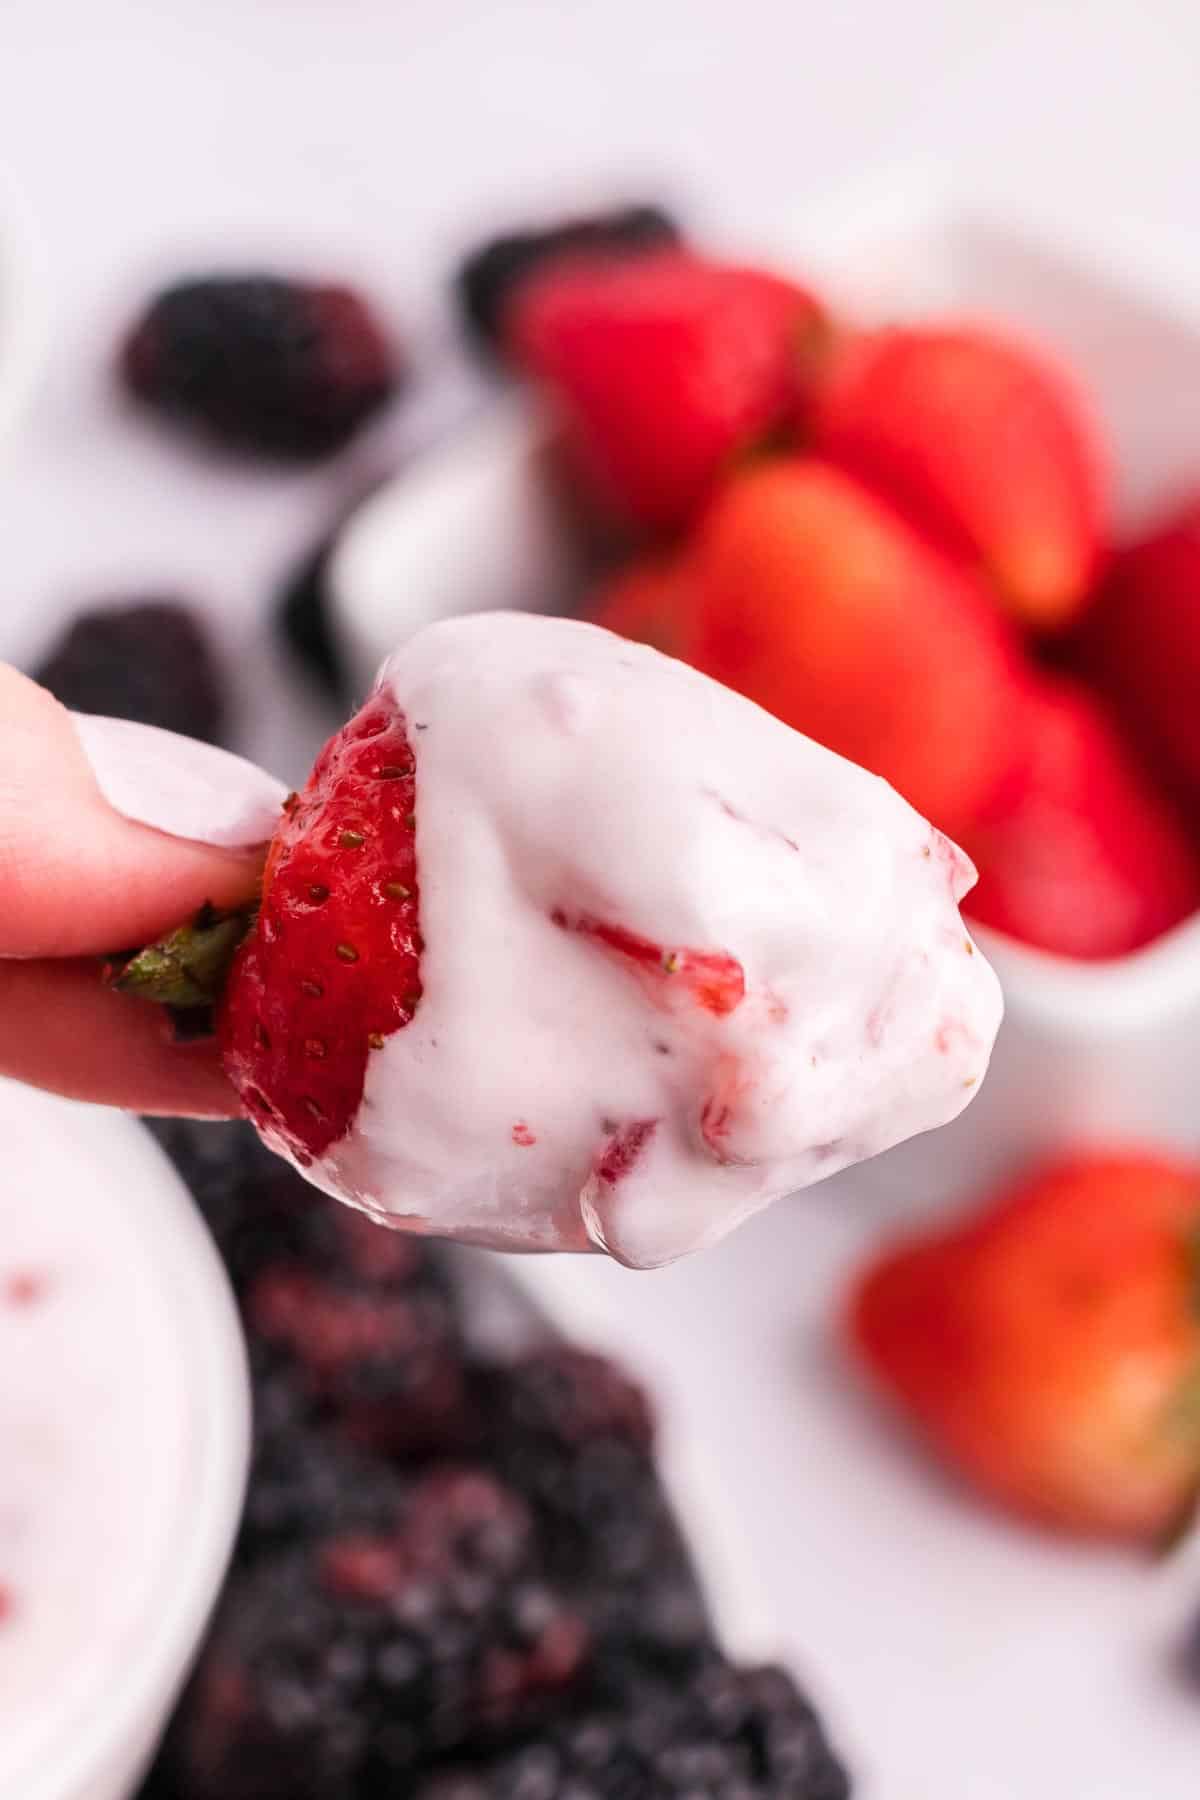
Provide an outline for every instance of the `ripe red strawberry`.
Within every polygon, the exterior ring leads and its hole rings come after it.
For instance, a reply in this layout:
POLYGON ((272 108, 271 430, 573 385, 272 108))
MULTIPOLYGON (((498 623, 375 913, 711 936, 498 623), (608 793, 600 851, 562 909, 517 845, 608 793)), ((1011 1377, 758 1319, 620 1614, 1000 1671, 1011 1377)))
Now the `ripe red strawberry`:
POLYGON ((1095 574, 1106 524, 1104 464, 1096 429, 1065 374, 1038 355, 981 327, 942 325, 892 329, 858 339, 839 357, 821 402, 814 440, 820 451, 898 505, 923 531, 992 580, 1012 611, 1035 628, 1061 627, 1084 607, 1095 574))
POLYGON ((1103 688, 1138 739, 1161 761, 1165 771, 1192 803, 1200 807, 1200 496, 1196 496, 1115 558, 1109 580, 1085 620, 1080 639, 1081 658, 1090 675, 1103 688))
POLYGON ((291 801, 269 851, 258 917, 233 966, 218 1021, 225 1067, 260 1132, 288 1149, 302 1164, 323 1152, 349 1128, 360 1103, 369 1055, 411 1020, 421 997, 419 903, 415 854, 415 774, 404 718, 380 692, 321 751, 304 792, 291 801))
POLYGON ((588 615, 595 623, 634 641, 642 642, 683 660, 689 660, 694 608, 684 556, 647 556, 634 560, 601 586, 589 601, 588 615))
POLYGON ((794 421, 811 380, 815 346, 827 329, 819 305, 807 291, 767 271, 712 263, 681 251, 564 264, 529 282, 514 301, 507 327, 512 354, 528 373, 548 386, 562 414, 568 449, 597 501, 630 522, 651 529, 676 529, 693 516, 737 457, 760 446, 794 421))
POLYGON ((1197 1309, 1197 1235, 1200 1230, 1200 1166, 1130 1155, 1078 1157, 1040 1169, 994 1196, 977 1216, 886 1251, 860 1278, 848 1304, 847 1330, 873 1375, 942 1456, 993 1500, 1054 1526, 1080 1533, 1153 1541, 1180 1522, 1200 1489, 1200 1313, 1197 1309))
POLYGON ((842 754, 884 776, 939 827, 955 836, 990 807, 1013 779, 1020 755, 1019 719, 1028 681, 1015 634, 980 587, 923 543, 902 519, 843 472, 814 459, 787 458, 748 471, 726 487, 702 522, 687 561, 687 578, 694 598, 695 626, 688 656, 698 667, 842 754))
POLYGON ((1048 679, 1039 684, 1024 717, 1030 758, 1025 778, 1001 811, 964 832, 963 843, 978 865, 981 880, 964 904, 973 918, 1045 950, 1080 958, 1119 957, 1153 940, 1200 907, 1200 858, 1169 806, 1140 769, 1099 702, 1072 682, 1048 679))

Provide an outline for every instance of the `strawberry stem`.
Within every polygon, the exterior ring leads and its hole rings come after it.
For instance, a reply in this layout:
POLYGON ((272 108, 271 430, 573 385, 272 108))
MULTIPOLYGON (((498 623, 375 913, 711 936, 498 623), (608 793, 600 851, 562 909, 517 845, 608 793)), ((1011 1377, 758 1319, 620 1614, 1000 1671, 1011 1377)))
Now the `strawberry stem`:
POLYGON ((206 902, 191 920, 116 965, 110 965, 106 975, 111 985, 120 991, 164 1005, 174 1013, 212 1008, 222 993, 235 953, 254 920, 255 908, 223 913, 206 902))

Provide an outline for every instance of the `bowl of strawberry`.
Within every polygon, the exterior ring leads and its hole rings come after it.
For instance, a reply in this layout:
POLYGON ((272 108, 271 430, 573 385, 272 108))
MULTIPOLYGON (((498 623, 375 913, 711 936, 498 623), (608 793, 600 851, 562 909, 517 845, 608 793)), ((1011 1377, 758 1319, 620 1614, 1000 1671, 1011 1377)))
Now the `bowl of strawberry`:
MULTIPOLYGON (((459 279, 472 327, 515 390, 506 408, 379 492, 341 532, 328 561, 328 603, 345 664, 361 682, 411 622, 512 601, 498 503, 516 494, 513 556, 525 605, 583 615, 681 658, 890 782, 969 852, 980 878, 964 907, 1002 978, 1008 1016, 980 1103, 938 1141, 935 1185, 949 1194, 969 1166, 1002 1171, 1024 1154, 1066 1142, 1139 1138, 1193 1148, 1198 1140, 1190 1072, 1200 1043, 1200 550, 1200 439, 1186 432, 1170 396, 1200 365, 1200 328, 1117 255, 1064 251, 1028 231, 945 204, 882 221, 861 205, 772 264, 732 259, 669 235, 522 236, 523 256, 476 255, 459 279), (418 620, 397 619, 396 593, 431 597, 418 620)), ((887 1159, 888 1186, 929 1188, 931 1155, 915 1144, 887 1159)))

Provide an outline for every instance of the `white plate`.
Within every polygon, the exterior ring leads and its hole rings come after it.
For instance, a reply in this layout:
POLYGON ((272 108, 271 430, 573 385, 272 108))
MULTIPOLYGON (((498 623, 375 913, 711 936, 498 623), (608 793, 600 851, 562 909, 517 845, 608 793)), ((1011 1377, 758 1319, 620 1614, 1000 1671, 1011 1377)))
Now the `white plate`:
MULTIPOLYGON (((868 1402, 836 1353, 830 1319, 839 1291, 886 1219, 952 1203, 1012 1162, 1062 1142, 1121 1137, 1200 1145, 1200 920, 1123 963, 1085 969, 986 935, 1006 986, 1009 1014, 984 1092, 957 1124, 779 1207, 709 1254, 647 1277, 591 1259, 537 1259, 512 1265, 564 1329, 632 1359, 658 1390, 666 1423, 666 1467, 731 1643, 746 1654, 781 1653, 811 1685, 869 1800, 1193 1800, 1200 1776, 1200 1696, 1185 1693, 1170 1665, 1180 1635, 1200 1608, 1200 1552, 1194 1546, 1162 1565, 1046 1540, 995 1517, 938 1481, 868 1402)), ((965 207, 937 183, 897 176, 840 200, 784 244, 783 255, 865 316, 946 309, 994 315, 1060 347, 1091 387, 1118 451, 1124 520, 1200 469, 1200 313, 1184 265, 1115 242, 1089 243, 1053 220, 1033 229, 965 207)), ((346 541, 333 570, 342 637, 363 686, 381 656, 427 617, 526 598, 546 606, 564 554, 535 477, 537 425, 510 420, 434 452, 417 483, 396 482, 346 541), (518 491, 512 551, 496 527, 518 491)))

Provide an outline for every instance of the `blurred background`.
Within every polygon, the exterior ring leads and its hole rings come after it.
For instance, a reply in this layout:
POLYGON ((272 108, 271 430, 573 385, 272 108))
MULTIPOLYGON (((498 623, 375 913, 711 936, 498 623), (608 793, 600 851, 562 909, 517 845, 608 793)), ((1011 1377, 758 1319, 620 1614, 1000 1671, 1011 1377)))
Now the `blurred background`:
MULTIPOLYGON (((465 346, 450 283, 465 253, 509 228, 632 198, 666 205, 703 243, 807 276, 852 242, 857 287, 908 314, 955 293, 1040 331, 1058 356, 1079 355, 1116 450, 1133 526, 1179 494, 1189 432, 1200 480, 1200 13, 1193 0, 923 1, 812 6, 775 0, 610 0, 606 3, 458 0, 158 0, 7 0, 0 22, 0 400, 4 588, 0 656, 36 669, 68 621, 97 602, 154 596, 182 598, 206 621, 229 682, 232 741, 298 782, 337 708, 297 667, 276 629, 279 596, 293 572, 368 488, 453 444, 461 421, 494 409, 497 387, 465 346), (114 390, 113 350, 153 291, 181 275, 255 268, 344 281, 364 292, 410 371, 405 394, 340 455, 304 468, 240 462, 165 439, 114 390), (960 281, 955 220, 986 217, 1146 302, 1094 303, 1088 277, 1064 279, 985 246, 960 281)), ((1200 1599, 1200 1554, 1193 1538, 1165 1565, 1104 1541, 1018 1525, 933 1473, 865 1396, 839 1345, 841 1297, 881 1230, 970 1198, 986 1176, 1021 1176, 1034 1157, 1116 1137, 1150 1155, 1195 1156, 1200 962, 1195 947, 1154 986, 1141 967, 1103 990, 1019 955, 1004 970, 1020 1035, 1003 1039, 992 1088, 959 1128, 842 1178, 758 1221, 707 1257, 647 1277, 588 1263, 541 1265, 521 1278, 554 1319, 583 1341, 623 1355, 660 1404, 665 1477, 696 1549, 727 1644, 740 1655, 780 1655, 816 1695, 866 1794, 880 1800, 1121 1800, 1190 1798, 1200 1751, 1200 1704, 1176 1666, 1200 1599)), ((998 1485, 962 1442, 940 1445, 987 1490, 998 1485)), ((1200 1468, 1191 1440, 1171 1500, 1200 1468)), ((506 557, 502 525, 479 559, 506 557)), ((1181 1327, 1180 1362, 1200 1350, 1181 1327)))
POLYGON ((926 159, 974 194, 1016 198, 1020 206, 1160 224, 1163 255, 1195 238, 1195 83, 1200 25, 1188 0, 1039 4, 785 6, 754 0, 733 12, 715 4, 507 5, 285 3, 139 6, 14 0, 5 8, 0 86, 4 168, 33 220, 54 355, 4 474, 10 645, 21 651, 48 630, 48 610, 108 581, 190 583, 206 593, 234 641, 243 638, 264 578, 289 553, 303 514, 347 478, 317 476, 293 507, 291 482, 267 481, 267 504, 205 470, 190 485, 112 411, 97 349, 154 279, 209 259, 283 256, 363 275, 427 378, 426 352, 446 331, 446 278, 460 249, 515 218, 598 197, 653 191, 712 232, 768 248, 849 182, 926 159))

